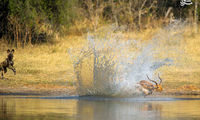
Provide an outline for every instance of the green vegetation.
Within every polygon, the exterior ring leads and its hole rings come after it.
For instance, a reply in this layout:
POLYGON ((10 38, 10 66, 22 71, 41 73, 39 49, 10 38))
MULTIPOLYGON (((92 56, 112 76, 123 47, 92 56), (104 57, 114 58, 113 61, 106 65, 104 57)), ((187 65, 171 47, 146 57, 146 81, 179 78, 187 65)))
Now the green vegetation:
POLYGON ((0 5, 1 12, 0 15, 0 41, 3 41, 16 47, 23 47, 27 45, 46 42, 51 41, 57 34, 62 35, 72 34, 79 35, 86 33, 88 31, 95 31, 103 25, 109 24, 113 24, 113 23, 117 26, 122 28, 127 31, 138 31, 150 28, 154 28, 162 26, 167 24, 175 19, 179 19, 186 20, 191 23, 196 23, 199 19, 199 7, 194 7, 199 0, 193 1, 194 5, 181 7, 179 0, 169 0, 165 1, 157 0, 94 0, 1 0, 0 5))
POLYGON ((0 16, 1 25, 0 29, 0 33, 1 41, 3 41, 3 40, 9 44, 13 44, 16 47, 23 47, 27 45, 38 43, 46 42, 50 40, 54 34, 56 32, 60 32, 59 29, 63 27, 68 28, 73 22, 76 17, 77 17, 74 12, 74 5, 78 3, 77 2, 76 0, 64 0, 66 1, 60 0, 40 0, 42 1, 34 0, 3 0, 0 4, 1 8, 2 8, 0 16))

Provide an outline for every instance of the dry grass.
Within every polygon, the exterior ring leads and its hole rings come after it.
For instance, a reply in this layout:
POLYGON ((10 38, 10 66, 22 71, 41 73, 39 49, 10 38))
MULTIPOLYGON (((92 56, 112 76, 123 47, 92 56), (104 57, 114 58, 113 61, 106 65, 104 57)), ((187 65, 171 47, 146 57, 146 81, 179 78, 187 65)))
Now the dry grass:
MULTIPOLYGON (((17 74, 18 75, 14 76, 11 70, 5 75, 6 79, 0 81, 0 85, 1 89, 6 88, 15 90, 15 88, 23 88, 46 89, 56 89, 60 88, 64 90, 68 88, 75 90, 75 77, 73 71, 73 67, 72 62, 68 54, 68 49, 73 46, 80 47, 84 45, 83 43, 86 41, 86 37, 84 35, 80 36, 76 36, 72 35, 74 36, 69 36, 61 38, 55 38, 56 44, 45 44, 32 46, 28 46, 23 49, 22 48, 18 48, 15 53, 15 66, 17 70, 17 74)), ((159 70, 163 71, 164 86, 165 90, 174 89, 183 89, 185 88, 190 89, 195 88, 195 90, 200 89, 200 37, 196 34, 190 33, 192 34, 185 34, 183 43, 181 43, 181 46, 184 50, 186 54, 185 58, 180 61, 182 65, 177 67, 164 67, 159 70), (185 85, 191 85, 189 87, 185 85)), ((153 29, 149 29, 141 32, 133 33, 127 33, 123 35, 128 38, 132 37, 136 39, 140 39, 143 43, 147 41, 160 29, 151 30, 153 29)), ((9 47, 5 44, 1 43, 0 48, 1 46, 0 53, 0 61, 3 61, 6 56, 6 51, 9 47)))
POLYGON ((200 37, 199 35, 192 32, 191 28, 190 31, 185 32, 184 35, 182 42, 177 47, 181 48, 183 51, 183 52, 180 56, 179 60, 177 60, 178 63, 176 67, 171 67, 161 69, 164 71, 163 76, 166 80, 166 81, 164 85, 168 90, 170 89, 174 89, 179 91, 183 90, 187 91, 189 90, 193 91, 194 90, 198 90, 199 92, 200 86, 200 44, 200 37))
MULTIPOLYGON (((11 87, 14 88, 21 88, 25 86, 29 86, 26 88, 42 88, 40 89, 47 88, 47 87, 44 86, 52 86, 48 88, 54 88, 73 87, 74 85, 73 67, 70 59, 69 58, 68 51, 69 47, 74 46, 77 44, 81 44, 83 37, 70 36, 61 39, 59 38, 56 39, 56 44, 45 44, 37 46, 28 46, 24 49, 20 48, 16 49, 14 56, 15 65, 17 72, 18 73, 14 76, 12 71, 10 69, 5 75, 6 79, 1 80, 0 84, 1 88, 11 87), (41 87, 36 87, 39 86, 41 87)), ((7 55, 6 50, 12 47, 9 47, 5 46, 4 48, 0 50, 0 61, 3 61, 6 57, 7 55)))

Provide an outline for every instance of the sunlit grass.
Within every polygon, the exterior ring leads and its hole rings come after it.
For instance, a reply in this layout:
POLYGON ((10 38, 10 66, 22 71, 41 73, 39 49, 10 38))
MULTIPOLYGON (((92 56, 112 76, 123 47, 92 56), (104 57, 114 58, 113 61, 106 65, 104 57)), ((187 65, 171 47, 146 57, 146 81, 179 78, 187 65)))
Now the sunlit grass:
MULTIPOLYGON (((37 45, 31 46, 26 46, 24 49, 20 48, 16 49, 14 56, 16 71, 17 69, 17 75, 13 75, 12 71, 8 70, 8 74, 5 74, 6 79, 0 80, 0 84, 1 88, 23 88, 25 85, 28 88, 47 89, 70 88, 76 88, 76 77, 74 74, 74 70, 72 62, 68 53, 68 49, 72 47, 79 48, 83 47, 86 40, 86 35, 77 36, 75 35, 68 35, 70 36, 59 38, 60 37, 55 38, 55 44, 48 43, 48 44, 37 45)), ((199 50, 200 44, 200 38, 197 34, 191 33, 191 35, 187 31, 184 35, 184 39, 181 44, 177 44, 177 47, 181 47, 184 51, 186 53, 184 59, 179 60, 178 62, 181 62, 181 65, 177 67, 173 67, 173 66, 161 68, 160 71, 162 71, 163 85, 166 90, 173 89, 177 89, 181 88, 186 85, 193 85, 200 89, 200 48, 199 50)), ((148 29, 144 31, 138 32, 132 32, 122 33, 125 40, 132 38, 142 43, 146 42, 153 37, 155 33, 160 29, 148 29)), ((8 47, 4 44, 1 44, 0 55, 0 61, 4 60, 6 56, 6 51, 8 47)))
MULTIPOLYGON (((69 47, 74 46, 72 45, 80 44, 80 42, 84 38, 73 36, 75 37, 68 37, 60 39, 55 40, 60 41, 55 44, 45 44, 37 46, 38 45, 32 46, 28 46, 24 48, 19 48, 15 50, 14 57, 15 65, 17 72, 18 73, 14 76, 13 72, 10 69, 5 75, 6 79, 0 80, 0 84, 1 88, 10 87, 20 87, 29 86, 28 88, 39 86, 41 87, 39 88, 45 88, 44 86, 51 86, 46 88, 49 88, 48 89, 68 87, 74 87, 74 80, 73 67, 71 61, 69 57, 68 52, 69 47)), ((6 50, 11 47, 5 47, 4 49, 0 51, 0 60, 3 61, 6 57, 7 55, 6 50)))

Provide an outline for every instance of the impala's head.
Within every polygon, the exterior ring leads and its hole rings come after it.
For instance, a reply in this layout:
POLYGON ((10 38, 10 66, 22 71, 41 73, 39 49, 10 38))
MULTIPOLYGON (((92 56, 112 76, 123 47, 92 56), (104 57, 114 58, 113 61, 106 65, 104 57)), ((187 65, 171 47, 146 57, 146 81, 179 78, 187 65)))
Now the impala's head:
POLYGON ((161 85, 155 85, 155 89, 157 92, 161 92, 163 89, 161 85))
POLYGON ((155 80, 151 80, 147 75, 147 77, 150 81, 155 83, 154 87, 155 89, 154 90, 158 92, 161 92, 163 89, 161 83, 162 85, 162 80, 159 75, 158 73, 158 77, 160 81, 158 84, 155 80))

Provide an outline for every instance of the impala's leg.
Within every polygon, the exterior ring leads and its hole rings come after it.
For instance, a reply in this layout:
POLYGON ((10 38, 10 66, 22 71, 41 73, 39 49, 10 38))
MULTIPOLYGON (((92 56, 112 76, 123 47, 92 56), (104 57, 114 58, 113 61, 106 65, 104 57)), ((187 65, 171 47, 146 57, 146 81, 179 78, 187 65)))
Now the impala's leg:
POLYGON ((150 93, 153 95, 155 95, 153 91, 150 93))
POLYGON ((146 98, 147 95, 149 95, 149 90, 145 89, 143 89, 143 92, 146 98))

